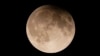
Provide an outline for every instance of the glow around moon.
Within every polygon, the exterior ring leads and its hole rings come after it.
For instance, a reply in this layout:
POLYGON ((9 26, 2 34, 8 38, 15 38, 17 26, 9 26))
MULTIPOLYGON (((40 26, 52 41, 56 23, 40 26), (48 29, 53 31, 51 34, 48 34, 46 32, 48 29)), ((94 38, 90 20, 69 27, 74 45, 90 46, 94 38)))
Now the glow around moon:
POLYGON ((65 10, 62 9, 55 6, 48 5, 44 5, 42 6, 41 6, 34 10, 29 17, 26 25, 26 32, 29 40, 32 45, 38 50, 42 52, 49 53, 56 53, 61 51, 68 47, 69 45, 72 41, 74 37, 75 33, 75 24, 73 19, 71 15, 72 14, 70 14, 65 10))

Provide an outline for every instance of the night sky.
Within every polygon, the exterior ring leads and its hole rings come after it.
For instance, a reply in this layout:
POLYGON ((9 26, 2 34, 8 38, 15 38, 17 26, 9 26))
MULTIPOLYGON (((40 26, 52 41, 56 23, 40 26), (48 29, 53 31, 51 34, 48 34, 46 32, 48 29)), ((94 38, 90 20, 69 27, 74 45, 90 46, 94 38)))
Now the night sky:
MULTIPOLYGON (((50 56, 48 55, 53 56, 80 56, 88 54, 91 49, 89 46, 91 45, 91 41, 93 41, 89 39, 91 38, 92 40, 91 33, 90 36, 88 35, 90 31, 91 31, 89 27, 91 27, 90 24, 91 26, 92 19, 89 17, 92 16, 90 12, 91 12, 89 8, 92 6, 87 1, 83 1, 79 0, 80 1, 72 0, 64 0, 66 1, 62 0, 61 1, 59 0, 45 0, 47 1, 40 0, 42 1, 38 0, 34 0, 32 1, 26 0, 28 1, 24 0, 26 1, 22 0, 24 1, 12 1, 9 3, 5 5, 4 4, 5 11, 4 15, 8 15, 3 17, 3 18, 7 17, 6 19, 7 23, 5 24, 4 28, 6 28, 6 33, 3 34, 9 33, 7 34, 9 35, 5 35, 3 36, 7 38, 6 39, 4 38, 5 41, 2 42, 5 43, 1 46, 5 46, 4 50, 6 50, 3 52, 10 52, 9 55, 13 55, 13 56, 17 55, 18 56, 22 55, 25 56, 23 55, 30 56, 50 56), (44 5, 49 5, 48 4, 50 5, 54 5, 64 9, 68 11, 72 16, 75 22, 76 29, 75 36, 71 44, 66 49, 62 51, 57 53, 51 54, 44 53, 39 51, 32 46, 28 40, 26 33, 26 23, 30 14, 31 14, 33 10, 34 10, 38 7, 44 5), (5 45, 6 44, 8 45, 5 45)), ((5 22, 4 20, 3 22, 5 22)))

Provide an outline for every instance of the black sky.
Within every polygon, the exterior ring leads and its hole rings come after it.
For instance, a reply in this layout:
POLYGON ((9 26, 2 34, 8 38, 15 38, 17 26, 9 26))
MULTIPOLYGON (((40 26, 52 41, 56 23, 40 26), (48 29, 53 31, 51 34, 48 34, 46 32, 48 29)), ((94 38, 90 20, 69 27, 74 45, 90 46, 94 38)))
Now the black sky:
MULTIPOLYGON (((61 1, 57 0, 45 0, 47 1, 40 0, 42 1, 38 0, 31 0, 33 1, 26 0, 28 1, 24 0, 26 1, 12 1, 9 3, 5 5, 4 4, 5 11, 4 15, 8 15, 6 16, 2 17, 7 19, 3 19, 5 23, 5 20, 7 21, 4 27, 6 28, 5 32, 9 34, 4 36, 6 37, 7 36, 6 40, 4 37, 4 39, 6 42, 4 44, 5 48, 4 48, 6 52, 10 52, 9 55, 14 55, 12 54, 16 55, 21 56, 19 55, 34 56, 50 56, 48 55, 55 56, 71 56, 75 55, 76 56, 80 56, 88 54, 88 52, 92 49, 90 48, 91 42, 90 44, 92 38, 92 36, 90 40, 90 36, 87 34, 90 34, 90 30, 91 31, 89 27, 91 27, 92 18, 89 17, 92 16, 90 12, 91 12, 89 8, 91 8, 91 6, 92 6, 90 2, 86 1, 82 1, 78 0, 80 1, 72 0, 64 0, 66 1, 62 0, 61 1), (32 11, 36 9, 38 7, 42 5, 48 5, 46 4, 54 5, 62 8, 70 12, 71 16, 72 15, 75 22, 76 28, 75 39, 74 37, 73 41, 70 46, 61 52, 53 54, 49 54, 43 53, 39 51, 34 48, 33 47, 28 40, 27 36, 26 35, 26 23, 28 19, 28 18, 32 11), (6 44, 8 45, 5 46, 5 44, 6 44)), ((92 12, 94 12, 93 10, 92 12)))

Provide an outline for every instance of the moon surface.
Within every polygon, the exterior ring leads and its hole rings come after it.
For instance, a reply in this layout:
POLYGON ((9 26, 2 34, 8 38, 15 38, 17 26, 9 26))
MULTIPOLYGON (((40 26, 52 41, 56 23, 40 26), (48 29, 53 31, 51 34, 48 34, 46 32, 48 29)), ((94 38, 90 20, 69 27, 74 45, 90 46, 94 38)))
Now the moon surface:
POLYGON ((26 33, 29 40, 32 45, 33 46, 38 50, 42 52, 49 53, 56 53, 61 51, 68 47, 71 43, 74 37, 75 33, 75 24, 73 19, 70 13, 65 10, 55 6, 51 5, 44 5, 42 6, 41 6, 34 10, 30 15, 27 21, 26 28, 26 33))

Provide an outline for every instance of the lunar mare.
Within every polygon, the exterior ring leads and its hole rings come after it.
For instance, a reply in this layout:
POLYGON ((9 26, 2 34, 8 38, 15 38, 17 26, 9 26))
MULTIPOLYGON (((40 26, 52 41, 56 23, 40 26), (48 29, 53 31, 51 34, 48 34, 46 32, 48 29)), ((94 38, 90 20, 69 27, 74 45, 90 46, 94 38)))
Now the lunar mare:
POLYGON ((45 5, 41 6, 34 10, 29 17, 26 25, 26 32, 29 40, 32 45, 37 49, 43 52, 50 53, 54 53, 59 52, 63 50, 68 47, 68 46, 72 41, 74 37, 75 33, 75 24, 73 19, 70 13, 67 12, 67 11, 57 7, 49 5, 45 5))

